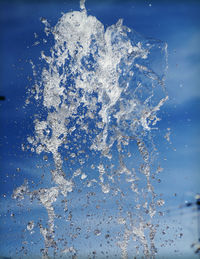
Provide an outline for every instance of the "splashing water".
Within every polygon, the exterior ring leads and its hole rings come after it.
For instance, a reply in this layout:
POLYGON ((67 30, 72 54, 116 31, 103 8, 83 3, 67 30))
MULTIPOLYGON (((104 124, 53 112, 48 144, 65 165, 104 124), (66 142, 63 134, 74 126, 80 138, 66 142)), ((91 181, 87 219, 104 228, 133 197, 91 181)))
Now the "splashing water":
MULTIPOLYGON (((48 156, 52 154, 54 169, 50 170, 52 177, 52 187, 31 190, 27 181, 13 192, 13 198, 23 199, 26 195, 32 200, 37 199, 41 205, 45 208, 48 215, 48 227, 39 223, 39 228, 44 239, 45 245, 42 251, 43 258, 48 258, 53 247, 54 254, 72 254, 77 256, 81 253, 76 246, 75 237, 71 238, 71 247, 69 233, 76 224, 76 231, 84 233, 89 232, 94 234, 92 238, 103 238, 104 226, 98 218, 99 205, 95 202, 96 216, 95 224, 87 218, 91 229, 84 230, 84 224, 72 220, 75 213, 69 203, 70 195, 78 189, 80 197, 86 188, 96 191, 86 195, 85 200, 97 195, 111 201, 113 208, 110 212, 111 232, 116 233, 111 242, 114 247, 121 248, 121 258, 128 258, 132 249, 135 255, 142 255, 148 258, 154 258, 156 251, 154 240, 157 226, 153 221, 159 201, 153 187, 153 180, 156 174, 156 150, 153 140, 153 136, 156 129, 155 124, 160 120, 157 116, 157 112, 167 99, 164 83, 164 75, 167 65, 167 45, 159 40, 147 39, 125 26, 121 19, 115 24, 105 29, 103 24, 93 16, 86 14, 85 1, 80 0, 80 11, 74 11, 63 15, 53 29, 46 20, 42 18, 47 36, 52 34, 56 43, 50 50, 49 57, 42 51, 41 56, 43 66, 41 71, 32 63, 36 83, 34 87, 35 91, 33 96, 39 107, 39 111, 34 120, 34 136, 29 136, 28 140, 31 151, 43 155, 44 162, 48 160, 48 156), (68 216, 71 225, 66 224, 68 229, 64 239, 64 244, 60 248, 61 236, 59 229, 59 225, 54 222, 59 219, 54 209, 59 206, 64 205, 63 211, 60 216, 60 221, 68 216)), ((30 231, 34 228, 34 222, 30 221, 27 227, 30 231)), ((106 234, 104 239, 108 240, 110 234, 106 234)), ((103 200, 101 206, 104 210, 103 200)))

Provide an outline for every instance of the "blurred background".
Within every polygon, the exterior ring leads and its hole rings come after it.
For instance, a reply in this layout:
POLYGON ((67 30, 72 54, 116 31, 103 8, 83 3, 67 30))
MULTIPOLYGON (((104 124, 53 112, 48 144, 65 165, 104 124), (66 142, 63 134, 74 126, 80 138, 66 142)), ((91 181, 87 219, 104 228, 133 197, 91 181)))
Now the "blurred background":
MULTIPOLYGON (((168 70, 166 76, 166 86, 170 100, 162 107, 159 115, 163 119, 158 123, 159 129, 156 141, 159 147, 161 168, 165 168, 160 175, 160 181, 155 187, 157 192, 161 193, 165 203, 162 209, 164 215, 159 218, 160 229, 156 237, 156 245, 158 249, 158 258, 197 258, 198 240, 200 234, 198 228, 198 212, 195 197, 200 191, 200 139, 199 135, 200 129, 199 115, 200 111, 200 87, 199 83, 200 63, 200 1, 140 1, 104 0, 100 1, 88 0, 86 6, 88 13, 96 17, 107 27, 117 22, 119 18, 123 18, 124 24, 146 37, 160 39, 168 44, 168 70)), ((15 258, 26 255, 25 250, 29 251, 31 245, 41 248, 43 240, 35 233, 30 234, 25 227, 29 221, 40 213, 41 217, 45 217, 37 206, 31 218, 25 201, 22 210, 11 197, 14 189, 23 184, 26 178, 36 186, 40 185, 40 176, 38 172, 42 170, 44 174, 48 173, 41 158, 30 152, 23 152, 23 145, 26 141, 27 136, 33 134, 33 117, 36 107, 30 106, 25 107, 26 93, 33 83, 33 72, 29 61, 37 62, 40 53, 44 48, 48 48, 54 43, 48 42, 45 46, 40 41, 45 37, 43 25, 40 20, 44 16, 53 27, 63 13, 73 10, 79 10, 79 1, 0 1, 0 98, 0 255, 15 258), (34 239, 39 241, 31 243, 34 239)), ((51 178, 46 177, 46 184, 51 178)), ((34 253, 34 247, 30 250, 34 253)))

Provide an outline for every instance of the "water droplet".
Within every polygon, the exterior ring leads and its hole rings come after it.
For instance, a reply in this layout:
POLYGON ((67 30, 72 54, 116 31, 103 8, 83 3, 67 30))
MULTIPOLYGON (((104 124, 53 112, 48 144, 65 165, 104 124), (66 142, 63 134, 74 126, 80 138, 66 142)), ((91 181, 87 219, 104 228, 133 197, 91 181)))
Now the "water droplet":
POLYGON ((160 200, 157 200, 157 205, 159 206, 163 206, 165 203, 166 202, 162 199, 158 199, 160 200))
POLYGON ((84 172, 81 176, 81 178, 83 181, 86 177, 87 179, 87 176, 84 172))
POLYGON ((43 158, 44 161, 48 161, 48 156, 46 155, 44 155, 43 158))
POLYGON ((102 184, 102 192, 105 193, 109 193, 110 192, 110 188, 109 184, 102 184))
POLYGON ((101 231, 99 229, 95 229, 97 230, 94 230, 94 234, 97 236, 101 235, 101 231))
POLYGON ((40 21, 45 24, 46 22, 47 24, 47 19, 43 17, 42 18, 41 16, 40 21))
POLYGON ((29 221, 31 222, 28 222, 27 226, 27 230, 31 231, 34 227, 34 221, 29 221))

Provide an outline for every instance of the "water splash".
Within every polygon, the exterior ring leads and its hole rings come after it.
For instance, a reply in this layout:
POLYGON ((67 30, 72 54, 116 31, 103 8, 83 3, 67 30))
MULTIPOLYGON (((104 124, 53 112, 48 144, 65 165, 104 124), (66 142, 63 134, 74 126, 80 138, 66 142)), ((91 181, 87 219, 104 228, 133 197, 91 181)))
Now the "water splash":
MULTIPOLYGON (((54 169, 50 171, 52 176, 52 187, 35 190, 31 190, 27 182, 13 192, 13 198, 22 199, 27 195, 31 200, 37 199, 41 205, 45 207, 48 217, 48 227, 39 224, 40 231, 44 238, 45 246, 43 253, 43 259, 48 257, 50 248, 54 248, 54 253, 77 254, 78 250, 75 245, 59 248, 59 239, 58 224, 55 228, 56 210, 61 196, 65 204, 61 217, 64 218, 69 206, 68 201, 70 195, 77 187, 77 180, 83 182, 82 188, 101 188, 102 192, 117 204, 117 214, 111 217, 117 217, 118 221, 115 226, 123 226, 115 239, 114 244, 121 248, 121 258, 128 258, 129 245, 134 246, 135 241, 135 254, 143 255, 147 258, 153 258, 156 253, 154 238, 156 231, 156 226, 153 222, 157 204, 161 205, 154 190, 152 182, 156 175, 155 158, 156 150, 151 132, 156 130, 155 126, 159 120, 157 113, 168 97, 164 85, 164 76, 167 65, 167 45, 161 41, 144 38, 133 30, 123 25, 122 18, 115 24, 106 28, 96 17, 87 14, 84 0, 80 0, 80 11, 75 11, 64 14, 53 29, 45 18, 41 19, 45 26, 46 36, 53 35, 55 43, 50 50, 50 55, 41 52, 42 72, 31 62, 35 77, 34 94, 28 98, 34 98, 38 106, 38 113, 35 117, 34 124, 34 134, 27 139, 32 152, 43 155, 44 162, 48 160, 47 154, 51 154, 54 162, 54 169), (133 209, 123 208, 126 203, 123 190, 124 185, 132 195, 127 194, 127 198, 133 206, 133 209), (73 161, 74 166, 69 166, 69 161, 73 161)), ((102 236, 101 231, 94 225, 93 233, 97 236, 102 236)), ((73 214, 68 215, 70 222, 73 214)))

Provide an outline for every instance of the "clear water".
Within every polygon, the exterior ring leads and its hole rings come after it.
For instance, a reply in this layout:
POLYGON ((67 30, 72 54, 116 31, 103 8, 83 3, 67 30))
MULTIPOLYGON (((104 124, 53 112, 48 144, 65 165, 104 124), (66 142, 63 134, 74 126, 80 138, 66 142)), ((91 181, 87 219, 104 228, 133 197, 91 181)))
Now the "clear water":
POLYGON ((54 43, 47 53, 42 50, 40 60, 40 66, 35 65, 31 60, 35 83, 28 93, 26 105, 33 105, 38 108, 34 117, 34 134, 27 137, 26 148, 42 157, 52 181, 46 187, 42 185, 34 189, 27 180, 13 192, 13 198, 19 201, 26 200, 32 202, 27 206, 36 203, 44 209, 44 218, 39 214, 35 219, 28 222, 27 229, 31 235, 38 231, 44 240, 40 254, 43 258, 54 257, 65 258, 69 256, 76 258, 106 258, 116 257, 127 258, 135 256, 149 258, 154 258, 157 252, 155 237, 158 226, 156 216, 164 201, 154 190, 154 185, 158 180, 158 174, 162 170, 157 159, 157 148, 153 141, 158 132, 157 123, 160 119, 157 114, 168 98, 164 84, 165 74, 167 67, 167 44, 158 40, 145 38, 138 33, 124 25, 121 18, 116 24, 106 27, 95 17, 87 14, 85 2, 80 0, 80 11, 74 11, 63 14, 55 26, 51 27, 47 20, 42 17, 41 21, 45 26, 45 31, 47 38, 54 37, 54 43))

